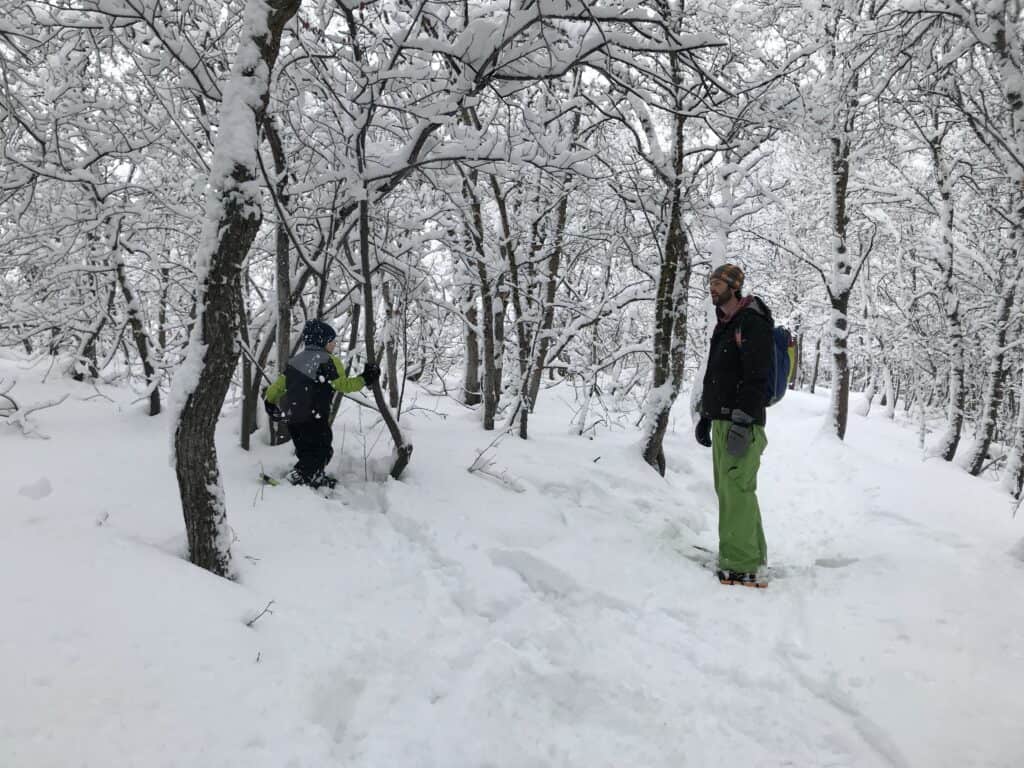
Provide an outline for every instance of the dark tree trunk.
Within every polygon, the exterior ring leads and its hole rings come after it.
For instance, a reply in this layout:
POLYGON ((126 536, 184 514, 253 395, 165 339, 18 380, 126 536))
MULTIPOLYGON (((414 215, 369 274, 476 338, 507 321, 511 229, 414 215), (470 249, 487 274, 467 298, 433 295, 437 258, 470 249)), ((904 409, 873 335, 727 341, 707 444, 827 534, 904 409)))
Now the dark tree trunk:
POLYGON ((360 320, 361 308, 361 304, 353 304, 350 311, 350 331, 347 350, 350 353, 356 349, 358 342, 358 328, 360 320))
POLYGON ((814 395, 819 373, 821 352, 821 339, 817 338, 815 344, 815 349, 813 369, 809 387, 809 393, 814 395))
POLYGON ((847 241, 847 211, 851 148, 849 136, 853 128, 852 106, 846 117, 843 134, 831 140, 832 154, 832 213, 831 224, 833 239, 832 266, 832 281, 827 287, 833 318, 831 327, 832 371, 830 412, 833 429, 839 439, 844 439, 848 421, 850 384, 848 349, 849 320, 848 315, 849 300, 855 278, 847 241))
POLYGON ((529 373, 532 338, 523 309, 522 290, 516 247, 512 233, 507 200, 496 178, 491 174, 490 179, 493 195, 498 208, 502 231, 501 250, 509 270, 509 295, 513 310, 516 335, 519 382, 519 435, 521 439, 528 439, 528 422, 529 410, 526 396, 529 385, 529 373))
MULTIPOLYGON (((653 384, 645 417, 645 429, 647 433, 642 454, 645 461, 664 476, 667 468, 663 444, 669 421, 671 409, 678 395, 682 380, 686 338, 688 289, 691 269, 687 239, 682 220, 685 116, 677 111, 673 123, 673 178, 663 179, 668 187, 670 207, 655 307, 654 362, 653 384)), ((681 76, 678 55, 673 53, 671 60, 673 77, 677 82, 681 76)))
POLYGON ((481 385, 484 409, 483 414, 483 429, 494 430, 497 401, 494 382, 496 378, 495 358, 494 317, 492 287, 483 258, 477 257, 476 262, 482 306, 483 368, 484 375, 481 385))
MULTIPOLYGON (((288 211, 289 196, 287 188, 287 164, 282 142, 273 121, 268 119, 263 123, 273 159, 276 177, 276 194, 281 210, 277 211, 278 219, 275 234, 275 272, 277 319, 276 330, 277 373, 285 373, 290 353, 291 341, 291 274, 290 241, 283 211, 288 211)), ((269 429, 271 446, 278 446, 291 440, 286 420, 270 421, 269 429)))
MULTIPOLYGON (((214 439, 216 424, 237 363, 239 323, 242 314, 241 267, 260 226, 260 200, 254 196, 257 146, 230 149, 226 143, 239 141, 238 136, 219 136, 213 165, 230 163, 230 178, 211 178, 214 185, 205 236, 214 240, 197 261, 205 269, 199 289, 197 324, 184 368, 180 372, 183 401, 174 436, 175 462, 191 562, 220 576, 231 577, 231 539, 214 439)), ((263 119, 269 97, 266 72, 272 72, 278 54, 282 30, 299 8, 300 0, 249 0, 246 17, 266 19, 266 27, 258 23, 244 28, 235 67, 225 92, 225 104, 239 110, 252 109, 254 138, 263 119), (259 92, 260 99, 254 104, 244 93, 259 92)))
POLYGON ((495 401, 499 404, 504 390, 503 369, 505 342, 505 323, 507 312, 507 299, 501 292, 501 285, 499 291, 495 297, 493 305, 495 312, 493 325, 495 338, 494 364, 495 370, 493 384, 495 401))
MULTIPOLYGON (((149 340, 145 331, 142 315, 139 303, 128 283, 123 258, 119 250, 115 250, 115 259, 116 275, 127 305, 128 320, 139 354, 143 368, 150 401, 149 416, 155 416, 161 412, 161 400, 155 367, 151 359, 149 340)), ((120 229, 120 221, 117 228, 120 229)))
POLYGON ((1006 335, 1020 277, 1019 271, 1013 279, 1008 281, 1001 295, 995 318, 995 330, 993 342, 994 350, 989 363, 977 438, 967 463, 968 472, 975 476, 981 475, 994 435, 1004 390, 1006 372, 1004 367, 1006 335))
POLYGON ((797 333, 794 336, 794 370, 792 371, 789 389, 794 390, 798 389, 803 376, 803 334, 797 333))
POLYGON ((239 332, 241 343, 243 347, 242 364, 242 391, 243 395, 241 411, 240 438, 240 447, 244 450, 250 450, 251 442, 251 435, 258 429, 257 416, 257 408, 259 389, 259 377, 252 360, 252 353, 245 300, 244 296, 240 306, 241 316, 239 320, 239 332))
POLYGON ((654 348, 653 410, 647 413, 649 431, 643 453, 644 460, 664 476, 666 469, 666 462, 663 445, 671 410, 680 389, 685 349, 686 313, 690 267, 686 235, 682 227, 681 200, 679 189, 673 190, 673 202, 656 300, 656 322, 654 348))
POLYGON ((468 173, 463 187, 465 197, 470 203, 471 220, 465 223, 472 244, 481 300, 481 319, 483 378, 481 385, 481 392, 483 400, 483 426, 485 430, 494 430, 497 407, 497 373, 495 361, 495 338, 494 287, 485 262, 484 233, 482 210, 476 188, 477 172, 468 173))
MULTIPOLYGON (((558 203, 554 229, 552 233, 551 252, 548 260, 541 326, 537 331, 537 351, 533 363, 528 399, 529 410, 533 412, 539 394, 542 378, 553 338, 555 305, 564 249, 570 189, 572 177, 566 173, 562 180, 561 196, 558 203)), ((573 118, 570 135, 574 141, 580 129, 581 113, 577 110, 573 118)))
MULTIPOLYGON (((369 254, 369 205, 365 195, 359 204, 360 254, 363 285, 363 297, 365 328, 364 335, 368 360, 376 362, 374 355, 375 345, 375 330, 373 312, 374 303, 369 254)), ((411 457, 413 445, 405 442, 397 422, 389 408, 378 380, 371 386, 375 401, 394 442, 397 456, 390 474, 396 480, 400 478, 411 457)))
POLYGON ((476 303, 475 293, 471 287, 466 303, 465 316, 466 320, 465 337, 466 360, 463 390, 463 403, 472 406, 481 403, 481 387, 479 370, 480 366, 480 358, 479 339, 477 331, 478 323, 478 313, 476 303))
POLYGON ((398 313, 396 312, 389 282, 385 280, 382 285, 382 292, 388 325, 388 335, 385 347, 386 366, 388 385, 389 404, 391 408, 398 408, 400 392, 398 373, 398 353, 394 338, 398 323, 398 313))
POLYGON ((158 329, 157 333, 158 341, 162 356, 167 348, 167 305, 169 286, 169 267, 161 267, 160 273, 161 279, 161 286, 160 303, 158 311, 158 329))
POLYGON ((850 382, 847 345, 848 317, 847 313, 849 293, 843 293, 842 295, 830 297, 833 310, 833 320, 832 343, 833 347, 831 409, 835 433, 840 439, 844 439, 848 421, 850 382))
MULTIPOLYGON (((569 192, 564 190, 558 204, 554 230, 552 234, 552 249, 548 259, 543 301, 543 313, 540 327, 537 332, 537 349, 532 365, 529 388, 527 395, 527 407, 532 411, 535 407, 552 339, 552 331, 554 323, 555 302, 563 252, 564 236, 567 219, 569 192)), ((563 179, 563 187, 568 185, 570 179, 563 179)))
POLYGON ((963 430, 965 402, 965 345, 958 298, 956 291, 954 268, 955 263, 954 240, 954 205, 949 174, 946 168, 942 151, 942 136, 936 125, 936 135, 929 143, 940 201, 940 206, 944 268, 942 294, 950 347, 949 396, 947 429, 940 446, 939 455, 946 461, 952 461, 955 457, 963 430))
POLYGON ((72 378, 77 381, 83 381, 87 378, 92 379, 97 378, 99 374, 96 350, 96 342, 112 312, 117 286, 112 284, 109 292, 105 311, 99 317, 80 346, 78 357, 76 361, 76 369, 72 374, 72 378), (84 370, 79 369, 84 366, 84 370))
POLYGON ((1007 476, 1005 480, 1006 488, 1015 500, 1020 501, 1024 498, 1024 380, 1022 380, 1018 397, 1018 409, 1016 418, 1014 422, 1007 476))
MULTIPOLYGON (((244 215, 245 207, 232 197, 227 197, 222 220, 227 224, 219 229, 219 242, 203 287, 203 310, 199 319, 201 339, 206 346, 205 360, 195 388, 185 402, 175 435, 176 468, 183 504, 191 562, 222 576, 229 576, 231 571, 229 536, 214 437, 217 420, 235 368, 238 354, 237 342, 242 301, 239 276, 240 266, 259 228, 259 218, 244 215)), ((236 169, 234 176, 240 183, 245 180, 244 169, 236 169)))

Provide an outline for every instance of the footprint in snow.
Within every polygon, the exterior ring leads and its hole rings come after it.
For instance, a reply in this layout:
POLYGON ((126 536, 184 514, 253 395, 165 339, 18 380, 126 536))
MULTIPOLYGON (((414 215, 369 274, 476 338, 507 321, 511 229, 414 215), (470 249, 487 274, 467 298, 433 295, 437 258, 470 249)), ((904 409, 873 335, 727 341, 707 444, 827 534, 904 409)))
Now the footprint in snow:
POLYGON ((44 498, 52 493, 53 489, 51 484, 48 478, 43 477, 35 482, 20 487, 18 491, 20 495, 37 500, 44 498))

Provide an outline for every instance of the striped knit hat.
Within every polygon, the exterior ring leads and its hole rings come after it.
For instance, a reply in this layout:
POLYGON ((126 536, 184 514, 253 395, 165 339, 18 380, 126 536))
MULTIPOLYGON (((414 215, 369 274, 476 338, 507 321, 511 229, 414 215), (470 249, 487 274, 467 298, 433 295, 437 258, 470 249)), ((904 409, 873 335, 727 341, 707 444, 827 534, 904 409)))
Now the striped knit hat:
POLYGON ((709 282, 716 279, 720 279, 735 291, 739 291, 742 287, 745 275, 742 269, 737 265, 726 263, 713 270, 709 277, 709 282))

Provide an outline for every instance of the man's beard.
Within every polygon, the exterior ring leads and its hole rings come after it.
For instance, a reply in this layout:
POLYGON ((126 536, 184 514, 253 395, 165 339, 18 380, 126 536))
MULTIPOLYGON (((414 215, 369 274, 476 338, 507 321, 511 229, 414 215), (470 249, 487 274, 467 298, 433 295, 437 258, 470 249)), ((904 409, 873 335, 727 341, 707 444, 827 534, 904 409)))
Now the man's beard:
POLYGON ((714 306, 719 307, 729 302, 732 298, 734 294, 732 288, 727 287, 716 296, 713 293, 711 297, 714 306))

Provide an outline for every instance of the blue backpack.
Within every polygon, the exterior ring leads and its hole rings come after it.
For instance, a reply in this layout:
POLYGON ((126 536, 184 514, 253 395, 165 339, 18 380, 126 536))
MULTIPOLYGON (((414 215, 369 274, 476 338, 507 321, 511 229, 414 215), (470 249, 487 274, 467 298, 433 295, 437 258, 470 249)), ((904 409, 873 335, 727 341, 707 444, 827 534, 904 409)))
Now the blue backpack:
POLYGON ((784 397, 795 370, 795 343, 791 334, 785 327, 775 326, 772 333, 773 340, 769 379, 766 388, 766 406, 772 406, 784 397))

